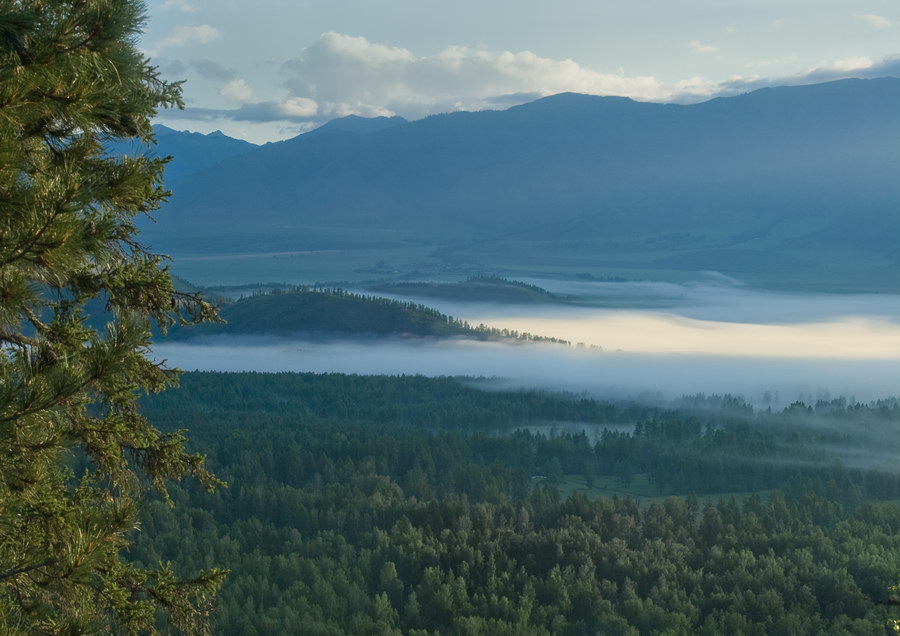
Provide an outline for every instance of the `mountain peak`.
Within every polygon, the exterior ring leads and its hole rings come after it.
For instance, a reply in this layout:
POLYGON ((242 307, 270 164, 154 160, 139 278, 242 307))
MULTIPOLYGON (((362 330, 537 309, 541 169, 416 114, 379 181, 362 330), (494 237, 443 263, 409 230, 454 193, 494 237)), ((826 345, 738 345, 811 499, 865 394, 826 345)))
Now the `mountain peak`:
POLYGON ((341 131, 364 135, 374 133, 389 128, 408 123, 405 118, 398 116, 382 116, 369 118, 356 115, 350 115, 339 118, 330 121, 317 128, 305 133, 302 136, 318 135, 332 131, 341 131))

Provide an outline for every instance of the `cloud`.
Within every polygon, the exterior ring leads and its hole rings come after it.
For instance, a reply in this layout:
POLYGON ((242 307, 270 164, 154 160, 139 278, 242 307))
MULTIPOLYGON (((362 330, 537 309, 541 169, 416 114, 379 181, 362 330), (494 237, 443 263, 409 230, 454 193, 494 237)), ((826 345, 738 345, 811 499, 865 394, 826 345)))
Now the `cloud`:
MULTIPOLYGON (((222 119, 229 119, 234 121, 258 123, 275 122, 290 122, 294 124, 311 124, 303 129, 341 117, 356 115, 367 117, 394 116, 392 111, 374 106, 362 104, 333 103, 325 102, 321 103, 309 98, 294 97, 281 101, 264 101, 252 103, 244 103, 234 109, 219 109, 190 107, 177 111, 163 111, 162 117, 202 121, 212 121, 222 119)), ((516 105, 523 102, 516 100, 516 105)))
POLYGON ((206 44, 219 39, 222 35, 219 30, 207 24, 196 26, 176 26, 164 37, 157 44, 157 49, 172 47, 178 47, 193 43, 206 44))
POLYGON ((183 77, 188 69, 187 65, 182 61, 177 59, 161 58, 157 58, 154 62, 159 67, 163 74, 169 77, 183 77))
MULTIPOLYGON (((757 75, 737 76, 725 81, 714 84, 710 96, 731 96, 763 88, 779 86, 795 86, 833 81, 851 78, 870 79, 884 77, 900 77, 900 56, 889 56, 876 63, 866 56, 859 56, 839 60, 827 61, 796 75, 776 77, 764 77, 757 75)), ((693 89, 672 95, 670 101, 685 103, 696 102, 700 91, 693 89)))
POLYGON ((187 0, 164 0, 163 9, 171 9, 189 13, 196 12, 197 8, 189 3, 187 0))
POLYGON ((300 97, 294 97, 278 105, 279 110, 286 116, 292 118, 308 119, 313 117, 319 112, 318 104, 312 99, 300 97))
POLYGON ((819 67, 810 71, 832 71, 840 73, 857 71, 871 68, 874 64, 870 58, 863 56, 858 56, 824 63, 819 67))
MULTIPOLYGON (((530 51, 496 51, 451 45, 433 55, 418 55, 408 49, 370 42, 367 38, 328 32, 282 65, 285 94, 279 99, 255 102, 247 84, 227 68, 207 60, 192 60, 189 67, 224 84, 221 95, 239 107, 229 109, 189 108, 177 115, 181 118, 205 121, 228 120, 258 124, 275 122, 303 128, 349 114, 368 117, 399 115, 411 120, 442 112, 505 108, 561 92, 623 96, 642 101, 692 103, 718 96, 734 95, 769 86, 806 84, 852 77, 900 76, 900 57, 877 62, 862 56, 824 62, 797 75, 773 78, 755 74, 738 75, 719 82, 697 76, 666 83, 652 76, 628 76, 624 72, 604 73, 565 59, 561 60, 542 57, 530 51)), ((792 61, 788 59, 761 61, 755 66, 759 68, 792 61)))
POLYGON ((189 62, 190 67, 206 79, 222 81, 228 81, 236 78, 236 73, 222 64, 213 60, 205 59, 194 59, 189 62))
POLYGON ((718 47, 710 45, 704 44, 697 40, 693 40, 688 44, 693 52, 699 54, 706 54, 718 51, 718 47))
POLYGON ((244 79, 233 79, 224 85, 219 91, 219 95, 228 101, 234 103, 241 104, 249 102, 253 99, 253 90, 244 79))
POLYGON ((888 18, 874 14, 861 14, 856 17, 872 26, 879 28, 883 28, 891 26, 894 23, 888 18))
POLYGON ((747 68, 763 68, 776 65, 783 65, 789 63, 796 63, 798 59, 797 54, 788 56, 771 58, 748 63, 744 65, 747 68))
POLYGON ((285 85, 292 96, 308 97, 322 104, 331 104, 331 110, 357 114, 372 112, 401 115, 414 118, 437 112, 484 108, 497 104, 498 96, 522 94, 536 97, 567 91, 601 94, 623 94, 644 99, 655 99, 665 91, 656 79, 648 76, 628 77, 621 74, 598 72, 584 67, 571 60, 557 60, 541 57, 529 51, 515 52, 496 52, 453 45, 431 56, 418 56, 406 49, 369 42, 366 38, 329 32, 283 65, 287 77, 285 85))
POLYGON ((222 119, 229 119, 233 121, 259 123, 281 121, 298 123, 313 120, 319 111, 316 101, 303 98, 292 98, 284 102, 266 101, 250 103, 245 103, 234 109, 218 109, 194 107, 188 107, 180 111, 166 111, 162 114, 175 118, 202 121, 212 121, 222 119))

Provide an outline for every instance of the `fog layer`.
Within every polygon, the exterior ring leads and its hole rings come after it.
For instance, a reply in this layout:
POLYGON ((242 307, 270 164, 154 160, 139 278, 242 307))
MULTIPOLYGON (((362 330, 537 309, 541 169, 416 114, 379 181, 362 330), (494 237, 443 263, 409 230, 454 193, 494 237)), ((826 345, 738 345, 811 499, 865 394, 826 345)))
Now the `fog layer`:
POLYGON ((185 370, 250 371, 299 371, 379 374, 467 375, 505 378, 508 385, 582 391, 605 396, 638 396, 642 394, 668 398, 697 393, 733 393, 760 404, 785 405, 794 401, 843 396, 866 401, 900 393, 900 365, 893 359, 782 358, 601 352, 548 344, 510 345, 496 342, 392 340, 317 342, 268 338, 230 339, 222 337, 185 343, 163 343, 155 346, 155 356, 185 370))
POLYGON ((783 294, 744 289, 714 275, 706 281, 691 284, 530 281, 569 299, 567 304, 506 305, 411 298, 464 320, 603 347, 603 351, 557 345, 517 344, 459 340, 395 339, 321 342, 305 339, 247 338, 239 340, 226 337, 155 345, 155 355, 183 369, 340 372, 366 374, 466 375, 505 378, 510 384, 587 391, 600 395, 652 394, 670 398, 693 393, 732 393, 756 402, 782 406, 799 399, 807 402, 830 395, 865 400, 900 395, 900 295, 783 294))

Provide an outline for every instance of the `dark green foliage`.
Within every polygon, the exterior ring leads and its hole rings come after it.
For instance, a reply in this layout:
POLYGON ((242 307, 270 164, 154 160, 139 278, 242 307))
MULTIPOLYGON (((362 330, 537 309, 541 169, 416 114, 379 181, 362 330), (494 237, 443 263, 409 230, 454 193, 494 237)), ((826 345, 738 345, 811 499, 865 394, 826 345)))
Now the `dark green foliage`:
POLYGON ((240 335, 258 335, 267 334, 290 335, 302 332, 359 336, 374 335, 386 335, 432 337, 464 337, 482 340, 510 339, 514 340, 568 344, 568 341, 482 325, 474 326, 424 305, 379 297, 356 294, 340 289, 295 288, 290 290, 277 289, 267 293, 255 294, 223 307, 220 314, 227 323, 202 325, 186 330, 173 330, 173 337, 192 337, 217 334, 240 335))
POLYGON ((869 431, 887 445, 900 417, 896 402, 851 406, 837 401, 761 415, 733 398, 694 398, 678 410, 599 402, 565 394, 475 390, 470 380, 298 374, 185 374, 181 389, 154 396, 144 408, 153 420, 166 427, 192 426, 192 439, 210 451, 210 463, 233 484, 227 491, 175 488, 176 508, 153 504, 146 510, 144 529, 130 554, 139 562, 173 559, 187 569, 218 562, 234 570, 221 596, 217 630, 235 634, 302 633, 695 634, 877 634, 886 621, 881 603, 900 565, 900 507, 864 499, 900 495, 896 471, 853 470, 836 464, 836 451, 856 444, 827 430, 869 431), (681 495, 639 508, 629 499, 562 497, 552 484, 531 479, 536 474, 581 472, 590 460, 597 475, 614 474, 625 461, 639 470, 684 460, 700 461, 696 481, 709 493, 728 491, 761 480, 787 479, 784 493, 705 502, 669 483, 660 489, 681 495), (594 444, 584 435, 497 434, 497 426, 545 421, 554 414, 573 422, 641 423, 635 434, 607 433, 594 444), (702 458, 730 459, 730 471, 702 458), (795 471, 777 472, 792 458, 795 471))
POLYGON ((155 612, 166 612, 174 625, 201 632, 223 572, 209 569, 190 581, 178 581, 167 567, 143 571, 121 561, 118 555, 136 526, 141 477, 164 492, 164 479, 194 475, 209 487, 218 481, 204 469, 202 456, 185 453, 181 431, 162 432, 150 425, 137 410, 138 393, 155 392, 175 383, 173 372, 147 357, 151 322, 162 329, 175 323, 213 318, 214 309, 197 297, 175 291, 163 259, 136 242, 135 217, 156 209, 168 194, 160 182, 165 160, 141 156, 113 159, 104 152, 107 141, 135 138, 152 143, 150 121, 159 107, 181 105, 179 85, 165 83, 134 44, 143 21, 143 3, 131 0, 19 0, 0 4, 0 632, 39 634, 130 633, 153 630, 155 612), (86 320, 85 304, 102 297, 113 320, 97 328, 86 320), (71 471, 72 457, 83 457, 82 470, 71 471))
POLYGON ((638 421, 656 417, 662 409, 631 402, 619 403, 593 400, 570 394, 539 391, 497 390, 493 381, 483 379, 410 376, 399 377, 301 373, 235 373, 193 372, 182 375, 179 390, 161 393, 145 400, 143 406, 160 419, 178 418, 192 427, 204 426, 201 414, 215 413, 217 417, 246 417, 290 426, 297 418, 311 418, 341 422, 375 423, 395 427, 420 427, 432 429, 506 430, 521 424, 560 421, 616 425, 624 421, 638 421))
POLYGON ((533 390, 499 390, 494 381, 459 378, 395 377, 300 373, 188 373, 183 376, 181 390, 165 392, 144 402, 151 416, 192 429, 205 430, 208 416, 229 424, 250 421, 288 427, 307 419, 372 426, 466 431, 488 435, 488 441, 523 426, 585 425, 597 429, 596 435, 558 434, 546 439, 523 432, 517 434, 521 456, 503 456, 500 460, 529 474, 544 474, 554 459, 562 473, 619 477, 624 483, 636 474, 646 474, 661 494, 696 492, 702 494, 782 488, 812 489, 851 502, 854 496, 888 499, 900 496, 900 481, 890 457, 900 442, 900 405, 891 400, 864 406, 836 400, 808 407, 797 403, 780 412, 756 411, 736 397, 700 396, 681 400, 677 408, 656 407, 634 402, 601 401, 577 395, 533 390))

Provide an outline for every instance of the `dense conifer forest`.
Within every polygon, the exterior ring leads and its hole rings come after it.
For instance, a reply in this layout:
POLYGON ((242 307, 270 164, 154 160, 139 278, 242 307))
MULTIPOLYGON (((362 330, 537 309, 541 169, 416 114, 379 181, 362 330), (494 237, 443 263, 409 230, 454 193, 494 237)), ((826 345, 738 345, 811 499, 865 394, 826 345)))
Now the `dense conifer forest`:
POLYGON ((460 282, 450 283, 410 282, 388 282, 369 286, 373 291, 411 296, 421 296, 441 298, 460 301, 526 304, 567 302, 568 298, 551 292, 539 286, 494 275, 473 275, 460 282))
MULTIPOLYGON (((825 399, 755 405, 731 395, 605 401, 588 394, 509 389, 511 381, 486 378, 181 372, 167 366, 154 342, 202 352, 179 338, 284 344, 291 337, 318 345, 455 339, 569 345, 565 340, 469 323, 420 304, 309 286, 275 289, 233 302, 234 285, 337 280, 383 292, 466 301, 636 310, 651 304, 665 322, 691 322, 695 333, 735 320, 754 331, 785 326, 825 344, 791 351, 779 330, 775 359, 840 364, 867 394, 894 393, 889 324, 900 305, 860 297, 863 291, 897 291, 897 147, 889 133, 900 127, 900 78, 874 77, 897 61, 859 56, 790 76, 793 84, 842 77, 839 81, 730 93, 774 82, 762 76, 656 82, 657 75, 604 75, 569 57, 553 60, 511 43, 498 56, 459 26, 492 22, 425 13, 447 33, 469 34, 435 54, 347 34, 342 19, 294 58, 260 53, 259 39, 235 66, 219 53, 242 53, 233 33, 278 35, 233 4, 127 0, 16 0, 0 4, 0 634, 499 635, 873 634, 900 631, 900 466, 900 400, 825 399), (265 145, 153 126, 162 109, 186 109, 172 120, 300 131, 324 123, 314 131, 265 145), (573 282, 648 279, 648 286, 567 296, 491 274, 497 271, 580 290, 573 282), (816 312, 751 291, 738 301, 735 290, 746 284, 761 289, 853 291, 854 302, 803 296, 816 312), (256 102, 267 76, 255 57, 281 77, 283 100, 256 102), (203 76, 208 94, 182 93, 182 74, 203 76), (641 102, 608 94, 612 86, 634 87, 641 102), (326 118, 397 110, 416 116, 326 118), (162 26, 145 32, 151 5, 162 26), (676 104, 682 98, 721 95, 704 103, 676 104), (577 88, 605 94, 548 93, 577 88)), ((245 3, 253 9, 278 4, 292 44, 299 37, 288 3, 245 3)), ((629 352, 644 363, 670 356, 662 348, 629 352)), ((892 18, 860 13, 869 26, 890 26, 892 18)), ((739 359, 765 358, 752 341, 739 359)), ((503 347, 479 347, 478 365, 503 347)), ((720 50, 694 39, 694 54, 720 50)), ((312 12, 309 24, 340 18, 312 12)))
POLYGON ((894 463, 879 464, 874 449, 895 452, 900 405, 893 401, 864 405, 835 400, 760 412, 737 398, 696 396, 665 407, 598 401, 585 396, 534 391, 485 391, 487 380, 378 376, 190 373, 182 377, 182 388, 146 400, 144 411, 162 429, 190 428, 191 443, 209 453, 208 464, 231 485, 210 494, 193 486, 172 488, 176 507, 150 501, 129 557, 142 564, 171 559, 187 572, 215 564, 232 570, 221 592, 216 620, 219 633, 385 634, 724 634, 876 634, 885 628, 890 587, 900 567, 900 480, 894 463), (536 434, 518 427, 556 421, 610 426, 594 439, 584 433, 536 434), (614 485, 622 494, 610 498, 589 490, 566 496, 566 484, 576 481, 614 485), (651 483, 655 496, 639 498, 628 495, 635 480, 651 483))
POLYGON ((303 332, 309 334, 352 336, 463 337, 481 340, 509 340, 525 342, 546 342, 569 344, 566 340, 482 325, 471 325, 466 321, 449 316, 422 304, 354 293, 338 288, 295 287, 287 289, 279 288, 263 293, 257 293, 223 305, 220 316, 226 322, 193 326, 189 329, 173 329, 171 337, 178 339, 209 335, 256 335, 265 334, 288 335, 303 332))

